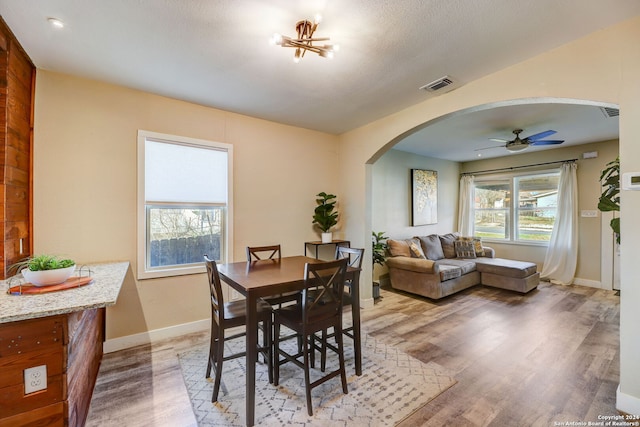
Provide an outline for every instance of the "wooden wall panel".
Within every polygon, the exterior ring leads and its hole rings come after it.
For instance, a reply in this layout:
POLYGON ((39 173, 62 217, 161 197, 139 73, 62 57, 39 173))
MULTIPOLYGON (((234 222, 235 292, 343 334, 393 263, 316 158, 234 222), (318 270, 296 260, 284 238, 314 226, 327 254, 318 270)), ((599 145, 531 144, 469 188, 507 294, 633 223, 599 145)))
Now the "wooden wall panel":
POLYGON ((35 79, 35 68, 15 37, 4 21, 0 17, 0 184, 2 184, 0 195, 0 234, 3 238, 3 244, 0 253, 0 278, 5 278, 11 265, 31 254, 32 230, 32 173, 33 99, 35 79))

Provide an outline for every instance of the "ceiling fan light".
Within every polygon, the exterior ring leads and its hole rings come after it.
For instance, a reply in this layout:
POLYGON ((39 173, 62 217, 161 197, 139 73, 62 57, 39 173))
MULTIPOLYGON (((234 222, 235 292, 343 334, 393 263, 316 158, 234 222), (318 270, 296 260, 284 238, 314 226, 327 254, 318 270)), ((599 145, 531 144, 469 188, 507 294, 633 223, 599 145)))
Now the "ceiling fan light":
POLYGON ((514 144, 510 145, 508 145, 507 144, 506 149, 511 152, 516 152, 521 151, 527 149, 529 145, 527 144, 514 144))

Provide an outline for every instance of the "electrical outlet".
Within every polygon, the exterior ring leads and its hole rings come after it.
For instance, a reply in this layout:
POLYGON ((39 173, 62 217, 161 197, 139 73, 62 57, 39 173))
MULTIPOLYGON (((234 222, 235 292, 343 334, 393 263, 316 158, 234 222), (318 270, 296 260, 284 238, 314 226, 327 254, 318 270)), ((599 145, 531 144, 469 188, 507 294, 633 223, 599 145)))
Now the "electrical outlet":
POLYGON ((35 367, 29 368, 24 370, 24 375, 25 395, 39 391, 47 389, 47 374, 46 365, 41 365, 35 367))

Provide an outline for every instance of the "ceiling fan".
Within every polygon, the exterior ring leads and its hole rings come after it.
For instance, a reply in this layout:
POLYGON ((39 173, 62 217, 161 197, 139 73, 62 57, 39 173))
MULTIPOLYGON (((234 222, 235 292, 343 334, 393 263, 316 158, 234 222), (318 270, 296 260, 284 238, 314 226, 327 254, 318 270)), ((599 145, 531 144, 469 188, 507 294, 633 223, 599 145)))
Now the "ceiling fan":
POLYGON ((553 145, 562 144, 565 140, 545 140, 543 139, 558 132, 557 131, 551 130, 544 131, 521 139, 519 135, 524 130, 520 129, 516 129, 512 132, 517 136, 511 141, 499 138, 490 138, 491 141, 506 143, 503 145, 483 148, 474 150, 477 151, 499 147, 504 147, 511 152, 515 152, 523 150, 527 148, 531 145, 535 146, 542 145, 553 145))

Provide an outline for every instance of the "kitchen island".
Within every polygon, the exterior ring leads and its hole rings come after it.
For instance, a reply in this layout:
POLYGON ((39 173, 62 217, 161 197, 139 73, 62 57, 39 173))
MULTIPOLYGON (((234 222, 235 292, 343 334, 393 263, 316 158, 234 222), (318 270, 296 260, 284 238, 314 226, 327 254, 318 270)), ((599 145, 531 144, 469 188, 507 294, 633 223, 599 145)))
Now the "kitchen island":
POLYGON ((14 295, 6 293, 9 288, 19 283, 14 277, 0 282, 0 426, 43 425, 76 426, 84 425, 103 352, 102 346, 105 335, 105 307, 115 304, 129 266, 129 262, 112 262, 88 265, 93 282, 85 286, 53 292, 31 295, 14 295))

